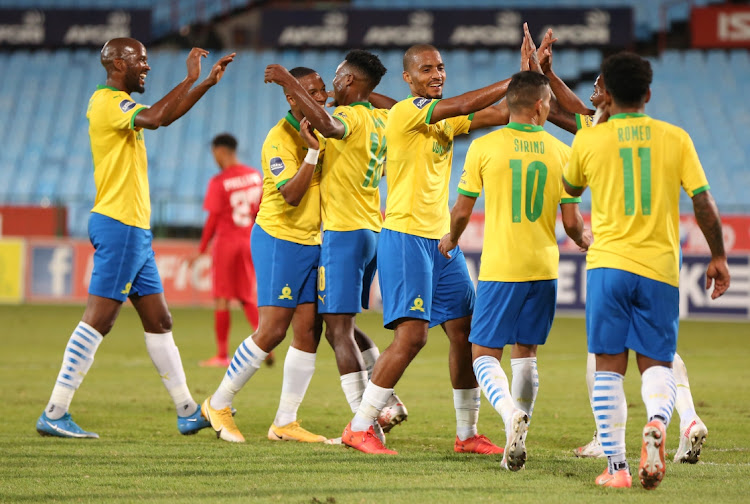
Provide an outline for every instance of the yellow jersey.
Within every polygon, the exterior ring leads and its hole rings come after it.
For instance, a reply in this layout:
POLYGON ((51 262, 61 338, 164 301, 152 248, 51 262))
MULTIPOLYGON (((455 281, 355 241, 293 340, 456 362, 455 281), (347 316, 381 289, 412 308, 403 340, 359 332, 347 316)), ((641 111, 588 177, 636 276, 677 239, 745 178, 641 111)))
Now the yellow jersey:
POLYGON ((587 268, 616 268, 675 286, 679 285, 679 198, 681 185, 691 197, 710 188, 690 136, 679 127, 653 119, 644 114, 618 114, 609 118, 608 122, 578 132, 575 137, 570 160, 564 172, 565 182, 574 187, 591 186, 593 243, 587 254, 587 268))
POLYGON ((560 203, 579 203, 581 198, 575 198, 565 193, 562 182, 562 173, 570 154, 570 147, 548 133, 540 126, 511 122, 504 128, 480 137, 471 143, 458 189, 458 193, 475 198, 485 191, 485 225, 479 280, 486 281, 521 282, 554 279, 558 278, 559 250, 555 234, 557 208, 560 203))
POLYGON ((468 133, 473 115, 449 118, 429 124, 433 109, 440 100, 418 97, 410 97, 397 103, 390 109, 386 123, 388 192, 384 228, 430 239, 438 239, 448 232, 450 227, 450 217, 448 204, 450 173, 453 154, 453 140, 456 135, 468 133))
POLYGON ((380 207, 380 192, 378 188, 382 175, 386 151, 385 124, 388 110, 374 109, 369 102, 358 102, 345 106, 338 106, 332 116, 345 126, 344 136, 340 139, 328 138, 326 145, 326 153, 321 176, 321 195, 323 230, 348 231, 363 229, 379 232, 382 227, 382 217, 380 207))
POLYGON ((151 211, 147 165, 147 157, 142 128, 136 128, 134 124, 136 114, 148 107, 136 103, 127 92, 108 86, 98 86, 89 101, 86 116, 89 121, 89 132, 94 169, 94 178, 96 189, 95 203, 92 211, 112 218, 127 225, 150 230, 150 215, 151 211))
POLYGON ((289 111, 286 117, 278 122, 269 132, 262 146, 261 161, 263 176, 263 194, 256 221, 266 233, 276 238, 304 245, 317 245, 321 244, 320 229, 321 224, 320 201, 320 186, 321 170, 324 158, 325 139, 319 136, 320 146, 320 153, 310 185, 298 206, 287 204, 279 189, 296 174, 306 155, 308 148, 299 134, 299 123, 289 111))

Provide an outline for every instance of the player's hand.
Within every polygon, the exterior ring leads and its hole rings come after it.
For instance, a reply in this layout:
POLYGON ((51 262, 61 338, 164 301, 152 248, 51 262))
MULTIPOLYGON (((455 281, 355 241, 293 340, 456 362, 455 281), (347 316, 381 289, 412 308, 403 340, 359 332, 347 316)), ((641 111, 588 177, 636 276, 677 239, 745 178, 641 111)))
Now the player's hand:
POLYGON ((201 48, 194 47, 191 50, 187 58, 186 65, 187 63, 187 78, 195 82, 200 76, 201 72, 201 59, 207 56, 209 52, 201 48))
POLYGON ((445 258, 449 259, 452 257, 450 253, 458 244, 452 240, 449 233, 442 237, 438 245, 438 248, 440 252, 445 258))
POLYGON ((306 118, 303 118, 300 122, 300 137, 303 139, 310 149, 319 150, 319 141, 317 137, 314 132, 314 128, 306 118))
POLYGON ((521 71, 532 71, 541 72, 536 52, 537 50, 530 33, 527 22, 523 24, 524 31, 524 37, 521 49, 521 71))
POLYGON ((274 83, 283 86, 291 80, 295 79, 289 72, 286 68, 281 65, 277 64, 271 64, 266 67, 264 74, 264 83, 274 83))
POLYGON ((580 242, 579 240, 576 244, 579 248, 579 252, 586 252, 590 246, 594 242, 593 234, 590 228, 584 228, 580 242))
POLYGON ((189 257, 188 255, 187 262, 189 267, 192 267, 197 260, 202 256, 205 255, 199 251, 195 250, 197 251, 193 252, 189 257))
POLYGON ((558 39, 553 37, 553 33, 552 29, 548 29, 536 53, 539 61, 540 68, 543 73, 548 73, 552 67, 552 44, 556 42, 558 39))
POLYGON ((232 53, 221 58, 218 62, 214 64, 209 75, 206 79, 207 83, 212 86, 217 84, 221 79, 229 63, 233 61, 233 60, 237 53, 232 53))
POLYGON ((705 286, 706 290, 710 289, 713 283, 714 289, 711 295, 711 299, 716 299, 726 292, 730 285, 730 275, 727 262, 726 257, 713 257, 708 266, 706 274, 706 282, 705 286))

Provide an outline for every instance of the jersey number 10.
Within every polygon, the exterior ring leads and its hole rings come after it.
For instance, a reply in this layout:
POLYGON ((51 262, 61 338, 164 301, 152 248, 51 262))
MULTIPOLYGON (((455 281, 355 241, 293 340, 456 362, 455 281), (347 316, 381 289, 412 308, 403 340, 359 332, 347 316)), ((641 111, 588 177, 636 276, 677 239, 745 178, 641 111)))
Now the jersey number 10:
MULTIPOLYGON (((650 148, 640 146, 637 150, 638 157, 640 161, 640 194, 642 215, 651 215, 651 153, 650 148)), ((634 178, 633 155, 633 148, 622 148, 618 151, 623 162, 625 215, 635 215, 635 197, 634 178)))
POLYGON ((522 160, 513 159, 509 161, 512 172, 512 222, 517 223, 521 223, 521 208, 522 200, 525 199, 525 214, 527 219, 531 222, 536 221, 541 214, 544 202, 544 188, 546 183, 547 173, 547 167, 542 161, 534 161, 529 164, 526 169, 526 178, 525 197, 524 199, 523 180, 523 165, 522 160), (536 184, 536 192, 533 191, 536 184))

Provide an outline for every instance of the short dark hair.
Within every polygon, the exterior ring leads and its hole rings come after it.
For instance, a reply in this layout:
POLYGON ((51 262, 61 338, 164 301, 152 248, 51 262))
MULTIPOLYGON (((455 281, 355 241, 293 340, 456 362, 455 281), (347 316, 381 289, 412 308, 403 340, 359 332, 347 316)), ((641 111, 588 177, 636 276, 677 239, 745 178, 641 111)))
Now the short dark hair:
POLYGON ((653 79, 653 72, 649 61, 642 58, 637 54, 629 52, 620 52, 605 59, 601 65, 601 72, 605 87, 616 103, 623 106, 639 106, 644 103, 653 79))
POLYGON ((539 72, 523 71, 513 75, 507 89, 506 98, 508 106, 511 112, 527 109, 533 106, 538 100, 544 97, 543 91, 546 86, 549 86, 549 78, 539 72))
POLYGON ((303 67, 299 66, 301 67, 296 67, 289 70, 289 73, 297 79, 304 77, 311 74, 317 73, 316 71, 307 67, 303 67))
POLYGON ((425 51, 438 51, 436 47, 430 44, 415 44, 407 49, 403 57, 403 70, 408 72, 410 66, 414 59, 416 59, 417 55, 425 51))
POLYGON ((378 56, 368 51, 357 49, 349 52, 345 57, 345 61, 354 68, 363 73, 369 84, 370 89, 374 89, 379 83, 382 77, 387 71, 378 56))
POLYGON ((235 137, 228 133, 223 133, 216 136, 212 141, 212 147, 226 147, 233 151, 236 151, 238 143, 235 137))

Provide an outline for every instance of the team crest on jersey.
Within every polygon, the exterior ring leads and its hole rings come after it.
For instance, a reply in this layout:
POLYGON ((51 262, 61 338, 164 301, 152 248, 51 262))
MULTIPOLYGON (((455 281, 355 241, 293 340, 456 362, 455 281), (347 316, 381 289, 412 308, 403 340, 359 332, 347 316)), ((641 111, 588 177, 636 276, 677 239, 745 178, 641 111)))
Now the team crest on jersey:
POLYGON ((343 118, 347 118, 347 116, 343 111, 339 111, 334 114, 334 116, 343 118))
POLYGON ((426 105, 432 101, 433 100, 429 98, 420 97, 413 99, 413 103, 419 110, 423 109, 426 105))
POLYGON ((136 103, 132 101, 124 99, 120 102, 119 106, 124 114, 125 113, 126 113, 135 107, 136 103))
POLYGON ((270 160, 270 170, 273 175, 277 176, 284 171, 285 167, 283 160, 279 157, 275 157, 270 160))

